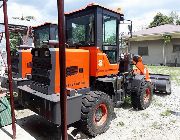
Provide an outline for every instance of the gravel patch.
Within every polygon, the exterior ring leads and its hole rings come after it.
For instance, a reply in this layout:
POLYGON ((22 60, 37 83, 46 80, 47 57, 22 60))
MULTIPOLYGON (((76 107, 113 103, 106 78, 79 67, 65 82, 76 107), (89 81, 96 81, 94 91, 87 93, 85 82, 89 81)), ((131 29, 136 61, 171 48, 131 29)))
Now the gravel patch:
POLYGON ((172 84, 172 94, 170 95, 154 95, 152 105, 151 103, 150 107, 145 110, 139 111, 137 111, 131 108, 131 107, 127 109, 123 108, 117 108, 115 109, 116 117, 112 122, 110 128, 107 132, 103 134, 98 136, 91 140, 105 140, 109 139, 118 140, 118 139, 125 140, 158 140, 180 140, 180 86, 176 86, 175 84, 172 84))
MULTIPOLYGON (((111 123, 109 130, 103 134, 99 135, 94 138, 90 138, 81 132, 80 132, 78 128, 74 126, 70 126, 68 129, 68 134, 69 140, 76 139, 105 140, 165 140, 180 140, 180 86, 176 86, 173 82, 172 85, 172 95, 154 95, 152 103, 148 109, 140 111, 135 110, 129 105, 124 105, 120 108, 115 108, 114 118, 111 123)), ((41 140, 54 140, 59 139, 59 132, 57 128, 53 125, 31 111, 27 109, 20 109, 16 111, 17 125, 17 140, 25 139, 28 140, 34 139, 41 140)), ((4 140, 10 140, 11 129, 11 125, 0 129, 0 137, 3 136, 4 140)))

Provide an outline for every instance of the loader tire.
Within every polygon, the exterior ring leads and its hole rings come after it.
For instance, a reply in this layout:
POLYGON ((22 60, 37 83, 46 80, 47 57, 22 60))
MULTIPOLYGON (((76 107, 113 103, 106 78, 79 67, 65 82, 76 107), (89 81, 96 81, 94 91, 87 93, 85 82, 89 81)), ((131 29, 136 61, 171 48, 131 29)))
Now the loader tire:
POLYGON ((134 109, 143 110, 149 107, 151 103, 153 94, 153 88, 151 83, 146 81, 142 81, 141 86, 140 84, 139 91, 137 92, 133 92, 131 95, 131 103, 134 109))
POLYGON ((112 117, 114 110, 113 104, 111 99, 108 95, 103 92, 97 91, 91 91, 85 95, 84 96, 82 99, 81 117, 81 121, 82 131, 87 134, 93 136, 93 137, 97 135, 105 132, 108 130, 112 117))

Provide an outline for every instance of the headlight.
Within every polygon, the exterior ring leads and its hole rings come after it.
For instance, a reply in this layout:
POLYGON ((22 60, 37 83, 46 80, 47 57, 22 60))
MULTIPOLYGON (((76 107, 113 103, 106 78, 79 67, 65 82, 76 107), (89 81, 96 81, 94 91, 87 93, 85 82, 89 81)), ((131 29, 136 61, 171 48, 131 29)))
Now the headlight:
POLYGON ((44 55, 47 57, 50 56, 50 52, 49 51, 45 51, 44 55))
POLYGON ((35 51, 35 56, 38 57, 38 51, 35 51))

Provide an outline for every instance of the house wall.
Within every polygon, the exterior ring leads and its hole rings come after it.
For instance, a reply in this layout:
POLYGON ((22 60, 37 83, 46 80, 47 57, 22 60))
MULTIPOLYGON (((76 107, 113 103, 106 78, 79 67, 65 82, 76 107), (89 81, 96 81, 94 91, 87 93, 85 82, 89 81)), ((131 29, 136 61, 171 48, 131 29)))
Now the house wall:
POLYGON ((180 66, 180 52, 173 52, 173 48, 173 44, 179 44, 180 46, 180 39, 179 38, 177 39, 172 39, 172 42, 170 44, 172 47, 168 48, 167 49, 167 55, 168 53, 167 58, 167 64, 171 64, 175 63, 175 59, 177 59, 178 66, 180 66))
POLYGON ((171 64, 175 63, 175 59, 177 58, 177 63, 179 63, 180 65, 180 52, 173 52, 173 44, 180 44, 180 39, 172 39, 171 43, 168 43, 165 47, 165 57, 163 60, 163 49, 164 41, 162 40, 157 40, 139 41, 134 41, 130 42, 130 46, 129 49, 130 53, 138 55, 138 47, 147 47, 148 45, 148 56, 143 56, 143 63, 152 65, 150 64, 156 65, 165 64, 165 60, 167 64, 171 64))

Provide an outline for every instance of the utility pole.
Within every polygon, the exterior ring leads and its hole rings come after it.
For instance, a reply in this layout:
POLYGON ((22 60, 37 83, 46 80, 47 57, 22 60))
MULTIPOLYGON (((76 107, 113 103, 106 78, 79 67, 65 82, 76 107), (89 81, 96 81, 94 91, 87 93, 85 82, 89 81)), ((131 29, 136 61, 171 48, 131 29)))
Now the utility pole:
POLYGON ((7 0, 3 0, 3 6, 4 20, 5 30, 6 44, 7 58, 8 74, 9 85, 10 99, 11 109, 12 125, 13 135, 13 139, 16 139, 16 129, 15 120, 14 105, 14 100, 12 86, 12 67, 11 62, 10 47, 9 37, 10 35, 9 36, 8 22, 7 7, 7 0))
POLYGON ((58 14, 58 28, 59 46, 59 56, 60 74, 60 99, 61 117, 61 126, 62 140, 67 140, 67 102, 66 85, 66 61, 65 44, 65 26, 64 17, 65 19, 64 12, 64 0, 57 0, 58 14))

